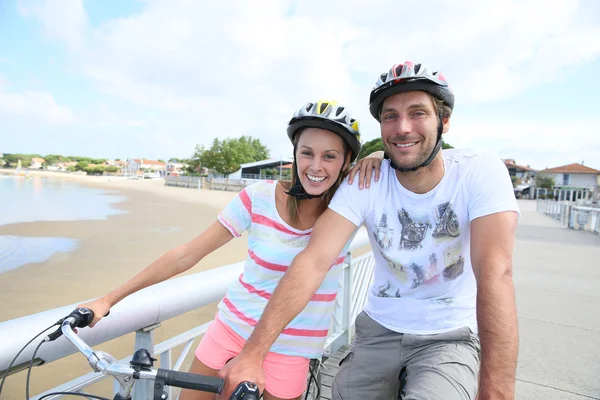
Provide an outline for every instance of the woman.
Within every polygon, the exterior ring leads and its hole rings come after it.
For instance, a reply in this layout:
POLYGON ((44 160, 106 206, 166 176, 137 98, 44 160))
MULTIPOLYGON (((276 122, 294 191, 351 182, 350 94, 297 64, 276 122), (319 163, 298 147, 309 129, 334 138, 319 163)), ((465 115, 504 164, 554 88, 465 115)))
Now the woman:
MULTIPOLYGON (((346 109, 335 102, 320 101, 316 103, 309 103, 296 112, 288 124, 287 133, 294 146, 293 174, 291 182, 259 182, 245 188, 218 216, 218 220, 194 240, 170 251, 151 264, 128 282, 104 296, 81 306, 92 309, 96 316, 91 327, 115 304, 132 293, 188 270, 213 251, 248 230, 248 254, 243 273, 231 287, 219 305, 216 317, 197 348, 190 372, 206 375, 215 376, 225 363, 239 353, 260 317, 273 291, 296 255, 307 245, 312 228, 317 219, 326 209, 334 193, 348 173, 349 167, 361 149, 358 121, 352 118, 346 109)), ((264 363, 266 379, 264 399, 299 399, 305 389, 310 358, 320 357, 326 339, 336 295, 340 271, 348 243, 309 305, 287 328, 274 344, 264 363)), ((370 158, 367 163, 359 163, 354 170, 363 168, 360 175, 370 177, 371 168, 378 170, 381 158, 370 158)), ((183 390, 179 399, 213 399, 212 394, 183 390)))

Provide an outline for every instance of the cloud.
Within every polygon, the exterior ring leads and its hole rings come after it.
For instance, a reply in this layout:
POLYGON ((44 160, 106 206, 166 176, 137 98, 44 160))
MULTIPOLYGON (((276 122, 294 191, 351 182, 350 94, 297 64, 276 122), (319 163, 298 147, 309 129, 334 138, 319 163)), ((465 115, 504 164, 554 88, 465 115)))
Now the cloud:
POLYGON ((52 124, 65 124, 72 123, 75 119, 73 114, 69 108, 57 104, 51 94, 45 92, 35 91, 25 91, 22 93, 12 93, 4 92, 0 84, 0 116, 23 119, 29 122, 52 124))
POLYGON ((451 124, 451 130, 445 135, 446 140, 454 146, 460 148, 489 149, 501 157, 515 159, 517 163, 525 165, 538 169, 585 161, 586 165, 600 169, 600 139, 594 127, 600 126, 600 118, 582 118, 575 120, 550 117, 542 120, 495 120, 491 124, 489 119, 457 118, 451 124))
MULTIPOLYGON (((596 12, 593 1, 555 0, 550 8, 543 0, 488 2, 469 0, 458 2, 435 0, 426 3, 390 0, 331 2, 322 1, 236 0, 217 2, 147 0, 142 13, 104 22, 91 29, 81 0, 32 2, 21 0, 22 14, 39 18, 48 36, 64 41, 73 52, 74 61, 102 92, 131 103, 150 113, 162 113, 164 121, 155 128, 169 126, 174 143, 187 144, 194 140, 207 145, 214 138, 251 134, 268 143, 274 156, 289 155, 291 147, 285 134, 285 126, 294 111, 306 102, 324 97, 337 99, 349 107, 362 122, 367 139, 377 137, 380 130, 367 111, 369 92, 378 75, 395 63, 410 60, 427 63, 444 72, 456 93, 459 106, 508 98, 535 86, 560 80, 581 65, 596 59, 600 54, 600 26, 597 19, 589 17, 596 12)), ((526 131, 530 125, 525 121, 518 131, 526 131)))
POLYGON ((18 9, 20 14, 25 17, 34 17, 38 19, 42 22, 45 34, 50 38, 64 41, 71 50, 76 50, 81 49, 84 44, 88 21, 82 0, 61 0, 60 3, 50 0, 34 1, 36 0, 18 0, 18 9))

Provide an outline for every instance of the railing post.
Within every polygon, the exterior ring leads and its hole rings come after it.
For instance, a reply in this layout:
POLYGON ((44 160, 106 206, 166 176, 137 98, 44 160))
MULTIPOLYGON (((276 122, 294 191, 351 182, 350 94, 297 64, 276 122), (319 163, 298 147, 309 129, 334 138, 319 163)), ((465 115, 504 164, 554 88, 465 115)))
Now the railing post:
MULTIPOLYGON (((172 365, 172 349, 160 354, 160 368, 167 369, 171 369, 172 365)), ((172 391, 171 386, 166 386, 165 388, 167 392, 168 398, 169 399, 173 398, 172 397, 172 391)))
MULTIPOLYGON (((137 331, 136 332, 135 349, 136 351, 143 348, 148 350, 152 356, 154 354, 154 346, 153 342, 154 337, 153 330, 161 325, 159 324, 155 324, 137 331)), ((133 395, 133 400, 145 400, 153 398, 153 382, 148 380, 139 380, 134 384, 133 395)))
POLYGON ((574 215, 572 208, 573 207, 569 205, 568 207, 567 205, 567 213, 568 217, 567 218, 567 227, 570 228, 574 229, 575 228, 573 219, 574 215))
POLYGON ((344 330, 344 334, 346 338, 346 343, 348 346, 351 342, 351 334, 350 330, 351 322, 352 298, 352 275, 353 271, 352 258, 351 252, 347 252, 345 260, 347 264, 347 268, 344 269, 343 280, 344 291, 343 292, 342 321, 342 329, 344 330))

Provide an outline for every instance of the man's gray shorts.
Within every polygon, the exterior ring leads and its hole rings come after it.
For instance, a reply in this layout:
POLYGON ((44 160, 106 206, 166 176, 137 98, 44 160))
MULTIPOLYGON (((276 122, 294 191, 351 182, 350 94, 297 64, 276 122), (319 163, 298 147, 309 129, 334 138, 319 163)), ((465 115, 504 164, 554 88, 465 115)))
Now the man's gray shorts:
POLYGON ((480 357, 480 347, 478 337, 467 327, 441 334, 427 335, 419 335, 403 334, 392 331, 376 323, 363 311, 356 319, 356 334, 350 350, 340 362, 340 368, 334 379, 332 387, 332 399, 354 400, 375 399, 388 400, 396 398, 400 373, 402 368, 406 368, 406 388, 405 400, 425 399, 430 400, 474 400, 476 395, 480 357))

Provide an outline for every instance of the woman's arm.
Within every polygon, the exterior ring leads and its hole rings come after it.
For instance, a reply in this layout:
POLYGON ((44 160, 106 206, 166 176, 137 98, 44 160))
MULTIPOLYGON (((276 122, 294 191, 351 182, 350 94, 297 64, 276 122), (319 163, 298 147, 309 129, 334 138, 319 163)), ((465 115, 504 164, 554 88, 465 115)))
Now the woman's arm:
POLYGON ((101 318, 107 314, 110 308, 126 297, 144 288, 161 282, 190 269, 206 256, 231 240, 233 236, 220 222, 215 221, 210 227, 191 241, 169 251, 153 262, 128 281, 101 297, 90 302, 79 305, 78 307, 85 307, 94 311, 95 317, 90 327, 94 326, 101 318))

